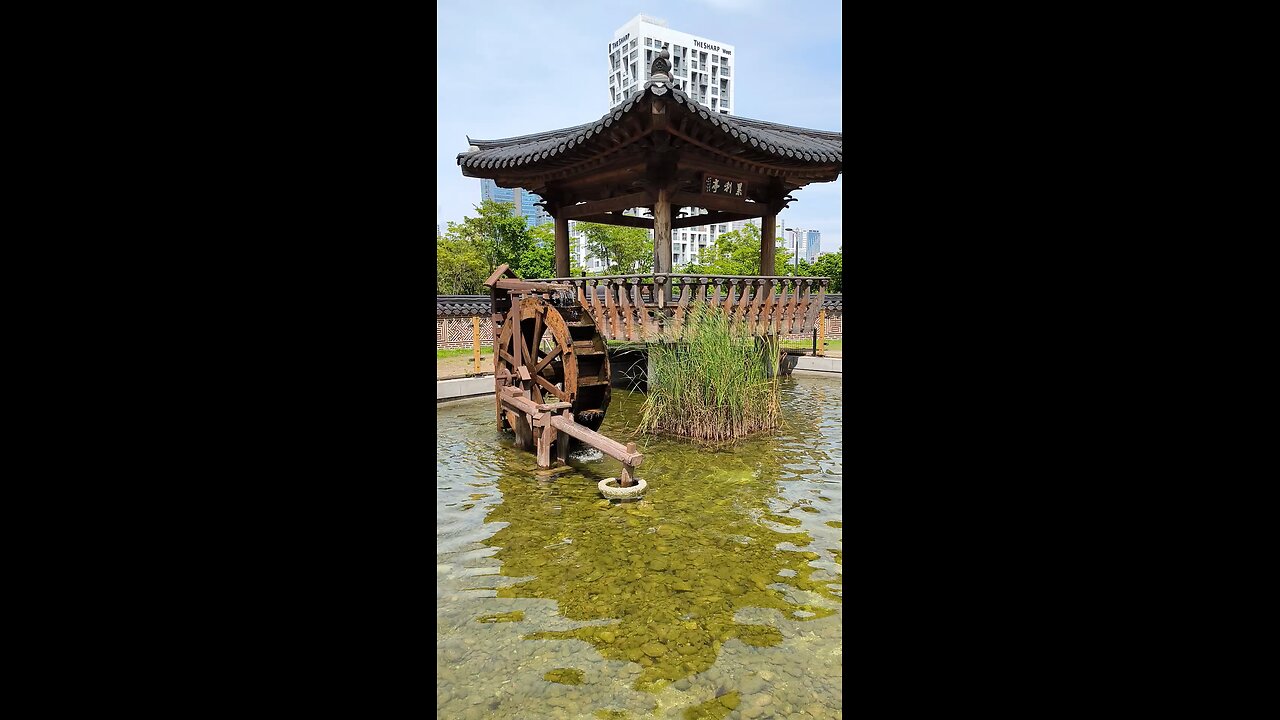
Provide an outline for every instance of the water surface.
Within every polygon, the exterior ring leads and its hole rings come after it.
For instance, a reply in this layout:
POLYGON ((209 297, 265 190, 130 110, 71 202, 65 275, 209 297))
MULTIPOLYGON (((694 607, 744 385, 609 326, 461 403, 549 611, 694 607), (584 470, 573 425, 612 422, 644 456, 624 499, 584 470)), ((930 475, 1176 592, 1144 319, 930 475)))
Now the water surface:
POLYGON ((681 440, 628 435, 637 424, 643 396, 616 389, 601 432, 620 441, 634 439, 646 457, 637 474, 650 485, 643 501, 605 501, 595 487, 599 479, 620 476, 620 463, 608 457, 572 460, 568 470, 553 474, 538 470, 533 453, 515 450, 511 435, 496 432, 493 397, 447 403, 437 407, 437 707, 440 718, 782 718, 841 718, 842 459, 840 439, 841 389, 837 381, 807 376, 782 379, 784 425, 778 432, 714 452, 681 440))

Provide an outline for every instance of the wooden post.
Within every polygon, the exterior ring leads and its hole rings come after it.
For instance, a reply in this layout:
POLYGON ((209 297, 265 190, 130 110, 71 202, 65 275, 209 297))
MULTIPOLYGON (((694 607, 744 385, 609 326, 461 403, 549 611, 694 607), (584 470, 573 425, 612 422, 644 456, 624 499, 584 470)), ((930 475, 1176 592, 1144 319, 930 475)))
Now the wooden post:
POLYGON ((480 346, 481 339, 480 336, 480 318, 477 316, 473 316, 473 374, 479 374, 481 369, 480 360, 481 355, 480 346))
MULTIPOLYGON (((623 463, 621 479, 619 483, 620 487, 629 487, 635 484, 631 471, 631 467, 627 464, 623 463)), ((637 448, 634 442, 629 442, 626 446, 626 452, 633 454, 637 452, 637 448)))
MULTIPOLYGON (((558 435, 557 458, 561 464, 566 464, 571 436, 561 431, 558 435)), ((574 422, 572 412, 568 409, 562 410, 562 416, 566 422, 574 422)))
MULTIPOLYGON (((671 206, 669 199, 669 192, 664 186, 658 189, 656 202, 653 207, 654 223, 654 274, 668 274, 672 272, 671 206)), ((664 301, 671 301, 671 287, 668 283, 663 286, 664 301)))
POLYGON ((556 429, 547 422, 551 414, 546 412, 542 412, 534 415, 537 431, 536 456, 538 467, 543 469, 551 467, 550 449, 556 429))
POLYGON ((555 217, 555 244, 554 248, 556 277, 563 278, 570 277, 569 239, 568 218, 555 217))
POLYGON ((816 329, 817 333, 817 341, 815 350, 815 354, 820 357, 825 355, 825 309, 819 312, 818 325, 816 329))
POLYGON ((766 276, 774 276, 776 249, 776 215, 770 213, 762 216, 761 244, 760 259, 761 263, 759 275, 766 276))

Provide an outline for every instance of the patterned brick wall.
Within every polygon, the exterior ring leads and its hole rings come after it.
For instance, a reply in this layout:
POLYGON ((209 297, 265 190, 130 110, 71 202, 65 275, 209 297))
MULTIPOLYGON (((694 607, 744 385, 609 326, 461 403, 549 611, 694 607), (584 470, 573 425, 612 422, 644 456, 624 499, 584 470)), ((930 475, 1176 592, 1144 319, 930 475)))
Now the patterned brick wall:
MULTIPOLYGON (((842 311, 838 310, 835 311, 827 310, 825 316, 826 326, 824 336, 825 339, 831 339, 842 340, 842 311)), ((813 337, 812 331, 808 333, 790 334, 782 336, 784 340, 807 340, 812 341, 813 337)))
MULTIPOLYGON (((473 326, 471 317, 437 317, 437 349, 458 348, 471 348, 473 344, 472 336, 473 326)), ((842 339, 842 311, 828 311, 826 315, 827 327, 825 333, 826 339, 842 339)), ((480 322, 481 330, 481 345, 491 347, 493 342, 493 322, 483 315, 480 322)), ((784 339, 797 340, 812 340, 812 333, 784 335, 784 339)))
MULTIPOLYGON (((471 317, 451 317, 437 317, 437 349, 456 348, 473 348, 473 322, 471 317)), ((481 345, 491 347, 493 343, 493 322, 486 316, 481 318, 480 324, 481 330, 481 345)))

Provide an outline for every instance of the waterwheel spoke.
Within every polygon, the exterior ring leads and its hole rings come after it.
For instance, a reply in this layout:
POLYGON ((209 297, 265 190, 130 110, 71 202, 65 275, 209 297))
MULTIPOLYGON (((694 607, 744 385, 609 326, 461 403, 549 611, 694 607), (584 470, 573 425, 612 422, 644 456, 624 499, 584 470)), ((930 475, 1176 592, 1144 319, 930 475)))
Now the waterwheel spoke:
POLYGON ((544 387, 549 392, 559 397, 561 401, 567 402, 571 402, 569 393, 561 390, 548 381, 540 375, 533 376, 536 383, 544 387))
POLYGON ((564 347, 556 347, 540 360, 539 360, 534 369, 534 374, 538 373, 554 359, 562 354, 564 347))
POLYGON ((545 306, 541 306, 535 317, 534 327, 532 340, 533 352, 530 357, 536 360, 536 354, 540 348, 542 336, 545 329, 544 318, 546 311, 545 306))

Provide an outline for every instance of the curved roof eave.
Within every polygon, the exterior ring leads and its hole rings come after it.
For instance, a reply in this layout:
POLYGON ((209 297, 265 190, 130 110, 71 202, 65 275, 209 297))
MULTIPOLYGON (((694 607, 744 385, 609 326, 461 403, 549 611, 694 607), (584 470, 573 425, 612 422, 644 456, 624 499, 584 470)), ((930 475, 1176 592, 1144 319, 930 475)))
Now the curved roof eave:
POLYGON ((673 87, 657 86, 650 80, 638 91, 597 120, 572 127, 496 140, 473 140, 468 136, 469 144, 478 149, 457 154, 457 163, 465 169, 481 170, 531 165, 573 149, 635 109, 647 92, 659 97, 669 93, 676 103, 682 105, 705 123, 722 130, 741 142, 775 157, 816 164, 842 164, 842 133, 795 127, 761 120, 718 113, 698 103, 681 90, 673 87))

